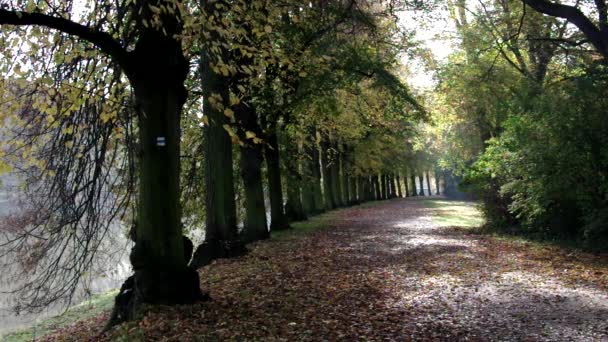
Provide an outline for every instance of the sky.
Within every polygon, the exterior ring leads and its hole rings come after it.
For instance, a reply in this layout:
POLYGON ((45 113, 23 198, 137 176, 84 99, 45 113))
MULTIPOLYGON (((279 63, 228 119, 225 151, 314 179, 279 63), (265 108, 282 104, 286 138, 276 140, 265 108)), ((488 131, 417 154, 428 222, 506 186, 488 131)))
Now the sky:
MULTIPOLYGON (((429 16, 416 11, 404 11, 399 14, 400 25, 404 28, 410 30, 416 30, 415 38, 420 42, 422 47, 429 49, 438 63, 444 62, 447 58, 455 49, 452 39, 455 33, 455 28, 446 9, 441 9, 436 11, 429 16)), ((423 61, 404 54, 402 57, 402 63, 408 67, 411 73, 406 82, 412 87, 419 90, 425 90, 430 89, 436 84, 433 79, 434 71, 425 69, 423 61)))

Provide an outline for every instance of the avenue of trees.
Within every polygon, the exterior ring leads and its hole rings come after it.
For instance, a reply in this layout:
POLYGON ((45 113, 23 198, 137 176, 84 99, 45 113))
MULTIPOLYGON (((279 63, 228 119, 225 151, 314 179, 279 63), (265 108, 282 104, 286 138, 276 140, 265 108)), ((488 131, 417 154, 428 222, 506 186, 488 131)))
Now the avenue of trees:
POLYGON ((103 251, 102 245, 121 233, 133 241, 129 259, 134 273, 122 284, 108 327, 136 316, 144 304, 184 304, 208 299, 196 270, 214 260, 247 254, 249 245, 312 215, 369 201, 415 196, 460 194, 455 183, 481 201, 488 228, 554 239, 578 240, 590 248, 602 249, 608 241, 608 86, 608 17, 606 1, 489 0, 409 1, 338 0, 334 1, 264 0, 0 0, 0 171, 20 181, 13 210, 0 219, 0 255, 15 275, 16 311, 39 311, 54 303, 72 301, 103 251), (399 23, 401 13, 414 10, 423 15, 445 11, 455 31, 455 48, 444 63, 435 62, 399 23), (400 75, 409 74, 400 60, 420 56, 436 71, 436 88, 418 94, 410 90, 400 75))
POLYGON ((413 46, 397 24, 397 11, 411 6, 408 2, 342 1, 208 1, 150 0, 30 1, 14 0, 0 3, 1 98, 2 141, 2 168, 20 179, 18 209, 2 218, 2 256, 18 263, 17 310, 37 311, 57 301, 71 301, 99 254, 102 242, 113 235, 118 224, 134 243, 129 256, 134 273, 121 288, 108 326, 133 318, 144 303, 159 304, 190 303, 208 298, 200 288, 197 269, 216 259, 246 254, 246 244, 269 237, 271 232, 290 228, 290 223, 332 209, 373 200, 440 193, 440 174, 423 147, 420 126, 427 116, 419 102, 398 77, 400 56, 413 46), (202 243, 196 247, 186 235, 204 231, 202 243))

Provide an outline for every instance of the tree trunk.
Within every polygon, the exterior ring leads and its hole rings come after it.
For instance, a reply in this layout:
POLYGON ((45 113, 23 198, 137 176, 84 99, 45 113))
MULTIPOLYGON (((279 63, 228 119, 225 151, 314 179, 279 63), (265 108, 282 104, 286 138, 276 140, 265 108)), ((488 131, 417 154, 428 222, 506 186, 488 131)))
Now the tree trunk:
POLYGON ((364 177, 360 175, 356 177, 357 181, 357 197, 358 203, 362 203, 367 201, 368 200, 366 190, 366 183, 364 177))
POLYGON ((141 149, 138 154, 139 190, 137 225, 134 234, 135 244, 131 251, 130 259, 134 272, 123 284, 119 293, 115 298, 115 305, 106 328, 134 318, 138 313, 143 303, 160 304, 185 304, 208 298, 201 292, 198 273, 187 265, 192 253, 192 246, 185 246, 181 228, 180 187, 179 183, 180 165, 180 124, 181 112, 187 96, 184 84, 188 71, 188 62, 183 55, 180 43, 157 31, 147 30, 140 38, 131 54, 134 64, 127 74, 134 90, 138 111, 139 141, 141 149))
POLYGON ((376 193, 373 180, 373 176, 371 176, 367 175, 365 180, 367 187, 367 192, 366 190, 367 196, 367 201, 372 201, 376 200, 376 193))
POLYGON ((205 241, 196 250, 191 263, 191 267, 198 268, 208 264, 213 260, 219 258, 225 258, 242 255, 246 252, 243 242, 239 240, 238 235, 233 170, 232 140, 223 126, 230 124, 222 109, 215 106, 209 100, 212 94, 217 94, 221 96, 224 106, 228 103, 229 80, 221 75, 215 73, 211 67, 214 59, 209 51, 203 49, 201 59, 201 71, 203 95, 203 112, 209 122, 204 126, 205 172, 205 206, 206 212, 205 241))
POLYGON ((286 216, 289 221, 302 221, 307 219, 303 206, 301 196, 302 198, 301 184, 303 183, 300 171, 300 166, 298 146, 289 140, 286 144, 287 159, 285 159, 287 175, 287 201, 285 207, 285 212, 286 216))
POLYGON ((420 173, 422 174, 419 177, 420 187, 420 191, 419 195, 421 196, 425 196, 424 189, 424 173, 420 173))
POLYGON ((400 180, 400 174, 398 173, 396 175, 397 191, 397 195, 400 199, 401 198, 403 197, 402 188, 400 180))
POLYGON ((411 177, 412 187, 411 196, 414 197, 418 196, 416 185, 416 178, 414 174, 412 173, 411 177))
POLYGON ((430 174, 427 170, 426 174, 427 182, 428 191, 428 195, 431 196, 433 195, 432 192, 430 178, 430 174))
POLYGON ((283 230, 290 228, 284 209, 283 198, 283 194, 281 181, 280 160, 279 146, 276 131, 276 123, 272 122, 268 127, 268 131, 266 137, 266 141, 267 145, 265 149, 265 153, 267 168, 269 193, 269 197, 271 206, 271 216, 270 231, 283 230))
POLYGON ((436 168, 435 173, 435 179, 436 191, 436 195, 441 195, 440 186, 440 181, 439 172, 436 168))
MULTIPOLYGON (((341 156, 340 161, 340 171, 342 182, 342 200, 345 206, 351 205, 351 198, 350 200, 351 195, 350 190, 351 190, 350 183, 350 178, 348 174, 347 167, 347 160, 346 151, 340 155, 341 156)), ((344 152, 346 149, 344 147, 344 152)))
POLYGON ((314 193, 314 197, 313 208, 315 213, 320 213, 325 210, 325 206, 323 200, 323 196, 321 184, 322 179, 321 174, 321 168, 319 151, 319 147, 317 143, 316 136, 316 131, 313 131, 313 142, 311 148, 311 168, 313 180, 312 187, 314 193))
POLYGON ((327 138, 322 138, 321 147, 321 158, 323 174, 323 185, 325 204, 326 210, 331 210, 337 207, 335 201, 335 197, 333 193, 334 188, 330 163, 331 163, 330 158, 330 146, 326 139, 327 138))
POLYGON ((357 191, 358 181, 357 177, 351 176, 353 177, 349 177, 349 194, 350 198, 349 205, 354 206, 352 205, 356 205, 360 203, 360 200, 357 194, 358 190, 357 191))
POLYGON ((382 200, 386 200, 387 198, 387 185, 388 185, 385 174, 381 174, 383 175, 380 175, 381 189, 381 198, 382 200))
POLYGON ((246 134, 247 131, 254 132, 257 136, 261 136, 261 130, 257 122, 257 116, 253 107, 243 102, 235 108, 235 115, 239 123, 238 131, 240 138, 244 145, 240 146, 240 151, 241 157, 240 162, 241 176, 243 183, 245 199, 244 204, 246 211, 243 231, 241 233, 244 242, 251 242, 268 238, 269 236, 264 199, 263 183, 262 178, 262 145, 254 143, 251 139, 247 139, 246 134))
POLYGON ((382 194, 382 188, 380 184, 379 176, 376 173, 372 178, 375 194, 375 200, 379 200, 383 199, 382 194))
POLYGON ((305 213, 301 199, 301 190, 299 184, 300 181, 297 180, 297 175, 289 179, 287 183, 287 200, 285 208, 286 216, 289 221, 302 221, 307 219, 307 215, 305 213))
POLYGON ((340 176, 340 153, 336 145, 332 143, 333 147, 333 153, 331 154, 332 158, 330 162, 331 173, 332 181, 332 190, 334 201, 336 207, 343 207, 344 205, 342 194, 342 184, 340 176))
POLYGON ((410 197, 411 195, 410 189, 409 186, 409 179, 407 175, 407 173, 406 172, 403 178, 403 181, 405 189, 405 197, 410 197))

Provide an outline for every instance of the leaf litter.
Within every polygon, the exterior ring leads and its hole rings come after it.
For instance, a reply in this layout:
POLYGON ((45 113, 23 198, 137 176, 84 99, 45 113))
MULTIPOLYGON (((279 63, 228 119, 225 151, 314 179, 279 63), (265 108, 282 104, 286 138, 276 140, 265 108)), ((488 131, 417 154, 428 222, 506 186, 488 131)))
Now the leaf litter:
POLYGON ((121 340, 195 341, 210 340, 306 341, 456 341, 608 341, 608 258, 604 255, 593 255, 556 247, 498 239, 461 227, 446 227, 437 220, 443 207, 428 207, 423 200, 399 199, 334 211, 328 228, 255 243, 248 255, 235 259, 219 260, 199 270, 202 288, 210 292, 212 301, 194 305, 152 308, 139 320, 122 325, 103 335, 97 334, 108 314, 81 321, 47 336, 45 340, 121 340))

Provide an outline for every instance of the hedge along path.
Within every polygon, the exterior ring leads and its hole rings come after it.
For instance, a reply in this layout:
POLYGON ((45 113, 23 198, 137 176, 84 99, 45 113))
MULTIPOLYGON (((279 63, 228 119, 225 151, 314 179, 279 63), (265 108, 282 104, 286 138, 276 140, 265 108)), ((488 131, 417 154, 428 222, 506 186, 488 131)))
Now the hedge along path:
MULTIPOLYGON (((250 254, 237 259, 219 260, 200 270, 203 288, 210 291, 213 301, 189 306, 153 309, 141 320, 118 327, 101 338, 114 339, 120 336, 135 340, 167 340, 171 341, 216 339, 229 340, 380 340, 385 339, 408 340, 603 340, 608 338, 608 258, 547 246, 480 235, 470 228, 449 226, 451 222, 463 222, 469 225, 479 222, 474 204, 441 200, 397 199, 335 211, 302 224, 294 231, 254 245, 250 254)), ((99 338, 90 334, 96 320, 89 320, 47 337, 68 339, 99 338)))

